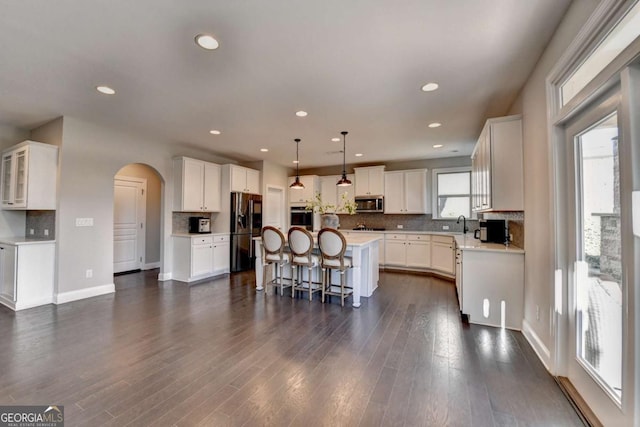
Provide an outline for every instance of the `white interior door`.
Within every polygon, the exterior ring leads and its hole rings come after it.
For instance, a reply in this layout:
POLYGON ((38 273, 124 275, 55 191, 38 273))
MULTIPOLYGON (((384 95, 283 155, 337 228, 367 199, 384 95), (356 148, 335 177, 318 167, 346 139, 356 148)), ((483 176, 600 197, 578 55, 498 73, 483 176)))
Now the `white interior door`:
POLYGON ((267 192, 265 201, 263 205, 263 217, 264 225, 272 226, 281 230, 285 230, 285 193, 283 187, 271 186, 267 186, 266 192, 267 192))
POLYGON ((568 300, 569 339, 566 355, 567 377, 604 425, 630 425, 630 415, 621 409, 632 384, 625 379, 625 360, 631 352, 626 347, 629 321, 625 311, 625 291, 621 219, 625 214, 620 208, 621 187, 619 146, 625 141, 619 141, 617 99, 614 95, 605 102, 589 110, 571 124, 566 130, 567 160, 567 243, 566 255, 569 287, 568 300))
POLYGON ((145 232, 146 180, 141 178, 117 176, 114 181, 114 273, 140 269, 143 265, 145 245, 145 232))

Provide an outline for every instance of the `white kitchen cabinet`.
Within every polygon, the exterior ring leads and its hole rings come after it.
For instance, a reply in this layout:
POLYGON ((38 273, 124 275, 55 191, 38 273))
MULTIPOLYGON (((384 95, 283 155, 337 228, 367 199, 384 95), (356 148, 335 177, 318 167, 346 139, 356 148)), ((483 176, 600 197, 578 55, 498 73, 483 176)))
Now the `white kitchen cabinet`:
POLYGON ((213 274, 216 275, 227 273, 230 271, 230 235, 215 235, 213 238, 213 274))
MULTIPOLYGON (((289 201, 291 206, 305 206, 307 202, 314 199, 316 195, 316 192, 320 192, 320 180, 318 176, 314 175, 307 175, 299 177, 305 188, 301 189, 295 189, 289 188, 289 201)), ((295 176, 293 177, 289 177, 289 186, 295 181, 295 176)))
POLYGON ((53 301, 55 257, 55 241, 29 241, 25 239, 14 239, 14 242, 0 242, 0 303, 16 311, 52 303, 53 301))
POLYGON ((453 237, 434 235, 431 238, 431 268, 451 275, 455 274, 455 247, 453 237))
POLYGON ((472 156, 472 205, 474 211, 524 211, 523 186, 523 160, 522 127, 521 116, 516 115, 487 120, 474 149, 472 156))
POLYGON ((255 194, 261 194, 260 185, 260 171, 236 165, 230 163, 229 167, 230 171, 230 192, 241 192, 255 194))
POLYGON ((175 188, 174 195, 174 210, 188 212, 219 212, 221 209, 221 166, 216 164, 186 157, 179 157, 173 159, 174 181, 175 188))
POLYGON ((430 212, 428 201, 429 197, 427 187, 427 169, 420 169, 418 170, 396 171, 384 173, 384 193, 385 199, 384 214, 424 214, 430 212))
POLYGON ((368 167, 354 168, 355 176, 355 197, 379 195, 384 195, 384 172, 385 166, 372 166, 368 167))
POLYGON ((0 184, 3 209, 26 210, 56 210, 56 192, 58 147, 33 141, 25 141, 2 152, 2 183, 0 184))
MULTIPOLYGON (((330 176, 323 176, 319 177, 319 190, 324 204, 331 204, 337 207, 343 206, 343 194, 346 194, 345 198, 347 202, 354 202, 354 186, 336 186, 337 183, 341 177, 341 175, 334 175, 330 176)), ((353 183, 355 178, 353 174, 348 174, 347 177, 353 183)))
POLYGON ((226 234, 212 234, 194 235, 182 234, 173 236, 174 242, 173 279, 179 281, 187 282, 187 283, 221 274, 228 273, 230 266, 230 235, 226 234))
POLYGON ((426 269, 430 268, 431 261, 430 258, 430 242, 431 236, 424 234, 392 234, 385 235, 385 266, 392 266, 409 268, 426 269))
POLYGON ((230 181, 230 192, 241 192, 255 194, 261 194, 260 185, 260 171, 231 164, 230 169, 231 180, 230 181))

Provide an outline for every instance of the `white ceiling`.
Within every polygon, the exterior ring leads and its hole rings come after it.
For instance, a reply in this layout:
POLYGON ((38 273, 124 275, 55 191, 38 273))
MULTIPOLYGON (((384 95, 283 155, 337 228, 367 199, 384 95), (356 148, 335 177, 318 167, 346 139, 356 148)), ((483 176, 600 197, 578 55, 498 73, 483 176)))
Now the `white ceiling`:
POLYGON ((571 0, 402 0, 333 0, 311 1, 279 0, 55 0, 0 0, 0 123, 29 129, 65 114, 199 147, 243 161, 266 159, 290 167, 295 156, 294 138, 300 137, 300 168, 340 164, 342 143, 329 141, 343 130, 347 130, 347 163, 355 163, 469 155, 485 118, 506 114, 569 4, 571 0), (194 45, 195 34, 211 33, 221 42, 217 51, 206 51, 194 45), (99 94, 94 88, 103 83, 118 91, 113 97, 99 94), (419 88, 431 80, 440 83, 440 89, 429 94, 419 88), (295 117, 297 110, 309 111, 308 118, 295 117), (440 129, 427 128, 430 122, 442 122, 440 129), (209 135, 209 129, 220 129, 222 135, 209 135), (361 158, 352 157, 357 151, 366 154, 361 158), (445 144, 442 149, 433 149, 433 144, 445 144), (271 150, 261 154, 261 146, 271 150))

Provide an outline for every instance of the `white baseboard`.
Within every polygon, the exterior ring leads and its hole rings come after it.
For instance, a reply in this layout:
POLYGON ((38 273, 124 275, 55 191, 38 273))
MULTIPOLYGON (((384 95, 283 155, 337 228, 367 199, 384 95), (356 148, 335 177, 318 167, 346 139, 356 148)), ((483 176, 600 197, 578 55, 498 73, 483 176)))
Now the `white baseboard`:
POLYGON ((545 346, 541 339, 540 339, 526 319, 523 319, 522 326, 522 332, 525 338, 529 343, 532 347, 540 360, 548 371, 550 372, 551 361, 551 357, 549 349, 545 346))
POLYGON ((115 284, 108 284, 104 285, 72 291, 60 293, 54 295, 54 304, 61 304, 69 302, 93 297, 107 294, 115 292, 115 284))
POLYGON ((165 281, 172 280, 172 273, 170 272, 166 273, 159 273, 158 277, 158 281, 165 281))
POLYGON ((148 270, 153 269, 160 268, 160 262, 155 262, 151 263, 147 263, 143 265, 142 270, 148 270))

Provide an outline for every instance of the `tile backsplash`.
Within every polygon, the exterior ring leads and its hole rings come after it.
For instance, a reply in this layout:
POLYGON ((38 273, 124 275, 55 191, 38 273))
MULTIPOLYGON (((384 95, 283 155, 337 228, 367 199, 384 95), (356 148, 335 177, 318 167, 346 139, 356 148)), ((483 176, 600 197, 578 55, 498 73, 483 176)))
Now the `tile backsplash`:
MULTIPOLYGON (((339 215, 340 221, 340 228, 345 229, 351 229, 362 223, 371 228, 384 228, 387 230, 397 230, 400 224, 403 230, 412 231, 462 232, 463 223, 458 224, 456 220, 433 220, 431 214, 401 214, 361 213, 353 215, 339 215), (449 227, 445 230, 443 227, 449 227)), ((467 220, 467 226, 471 233, 478 227, 478 220, 467 220)))
POLYGON ((55 215, 56 211, 52 210, 45 210, 41 211, 31 210, 26 210, 25 232, 25 236, 36 238, 48 238, 55 239, 55 215), (48 235, 44 234, 47 229, 48 235), (33 234, 31 234, 31 230, 33 230, 33 234))

